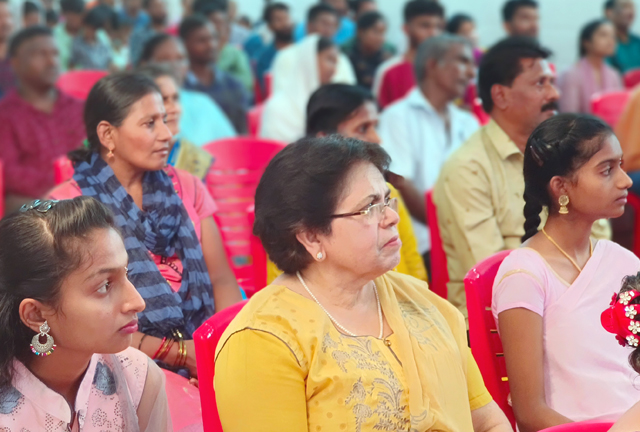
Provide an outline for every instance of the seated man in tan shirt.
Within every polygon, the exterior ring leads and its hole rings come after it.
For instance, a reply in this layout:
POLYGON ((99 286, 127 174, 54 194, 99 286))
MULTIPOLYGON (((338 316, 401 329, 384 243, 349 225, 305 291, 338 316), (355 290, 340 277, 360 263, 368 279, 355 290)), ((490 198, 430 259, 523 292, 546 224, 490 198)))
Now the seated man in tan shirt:
MULTIPOLYGON (((468 139, 445 163, 434 189, 434 197, 443 244, 447 256, 449 277, 448 298, 467 317, 466 300, 463 282, 466 273, 478 262, 500 251, 519 247, 524 230, 524 200, 523 153, 528 138, 538 124, 557 113, 559 93, 555 85, 555 78, 547 60, 550 52, 533 39, 522 37, 510 37, 498 43, 484 55, 479 71, 478 90, 485 110, 493 119, 468 139)), ((607 221, 594 225, 594 236, 607 239, 611 233, 607 221)))

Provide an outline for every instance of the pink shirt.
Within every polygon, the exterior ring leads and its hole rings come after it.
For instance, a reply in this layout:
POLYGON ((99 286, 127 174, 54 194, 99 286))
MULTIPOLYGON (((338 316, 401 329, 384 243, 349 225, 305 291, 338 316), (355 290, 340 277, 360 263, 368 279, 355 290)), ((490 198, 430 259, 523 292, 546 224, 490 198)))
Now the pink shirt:
MULTIPOLYGON (((201 240, 201 221, 213 215, 217 210, 216 204, 201 180, 189 173, 169 166, 166 170, 168 175, 172 178, 174 185, 193 224, 199 240, 201 240)), ((181 261, 175 256, 168 258, 154 255, 149 252, 152 256, 162 275, 176 292, 180 289, 183 267, 181 261)), ((47 196, 52 199, 71 199, 82 195, 81 189, 74 180, 69 180, 56 187, 47 196)))
POLYGON ((493 289, 492 311, 497 323, 501 312, 516 308, 527 309, 543 317, 544 376, 545 398, 549 407, 575 421, 594 419, 606 421, 615 421, 640 399, 640 386, 634 385, 638 380, 638 375, 628 363, 629 349, 619 345, 615 338, 601 326, 600 315, 608 307, 613 293, 620 291, 622 279, 626 276, 636 274, 640 269, 640 260, 629 251, 612 242, 601 240, 595 245, 593 255, 572 285, 561 279, 537 252, 529 248, 515 249, 503 262, 496 277, 493 289))
POLYGON ((596 83, 595 73, 590 63, 587 60, 583 59, 577 63, 561 75, 558 81, 558 85, 560 92, 560 98, 559 103, 561 112, 591 113, 591 99, 593 95, 599 92, 606 92, 620 90, 624 88, 621 76, 618 72, 606 63, 602 64, 600 71, 601 83, 596 83))
POLYGON ((138 417, 126 417, 136 413, 142 397, 147 377, 149 358, 143 353, 131 347, 118 354, 112 355, 94 354, 78 390, 75 405, 76 415, 72 415, 69 405, 63 396, 49 388, 26 368, 21 362, 14 360, 15 372, 11 394, 0 401, 0 430, 8 432, 36 431, 59 432, 75 431, 90 432, 99 432, 105 430, 121 430, 123 422, 130 425, 130 430, 136 430, 138 417), (122 407, 124 401, 127 406, 122 407), (73 421, 73 427, 69 429, 73 421))

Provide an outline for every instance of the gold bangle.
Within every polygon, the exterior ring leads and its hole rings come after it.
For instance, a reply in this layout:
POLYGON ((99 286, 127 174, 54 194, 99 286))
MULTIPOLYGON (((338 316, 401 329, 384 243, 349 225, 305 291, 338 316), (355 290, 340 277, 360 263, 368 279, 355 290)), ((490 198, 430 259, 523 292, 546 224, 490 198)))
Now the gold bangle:
POLYGON ((141 352, 141 347, 144 339, 149 335, 147 334, 143 334, 143 335, 140 340, 138 347, 138 351, 139 349, 141 352))
POLYGON ((185 342, 183 340, 183 367, 185 367, 187 362, 187 347, 185 342))

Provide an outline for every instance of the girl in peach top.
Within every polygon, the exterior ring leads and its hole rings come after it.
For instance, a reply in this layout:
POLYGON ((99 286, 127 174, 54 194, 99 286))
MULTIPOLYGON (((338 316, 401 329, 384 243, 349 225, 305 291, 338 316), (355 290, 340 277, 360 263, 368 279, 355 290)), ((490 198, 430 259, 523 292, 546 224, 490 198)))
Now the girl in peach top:
POLYGON ((164 384, 164 373, 142 353, 129 347, 133 333, 137 330, 139 314, 146 305, 127 277, 128 257, 120 234, 116 231, 113 216, 105 206, 92 198, 80 197, 72 200, 33 202, 0 223, 0 364, 0 430, 8 432, 36 431, 59 432, 139 431, 160 432, 172 430, 164 384))

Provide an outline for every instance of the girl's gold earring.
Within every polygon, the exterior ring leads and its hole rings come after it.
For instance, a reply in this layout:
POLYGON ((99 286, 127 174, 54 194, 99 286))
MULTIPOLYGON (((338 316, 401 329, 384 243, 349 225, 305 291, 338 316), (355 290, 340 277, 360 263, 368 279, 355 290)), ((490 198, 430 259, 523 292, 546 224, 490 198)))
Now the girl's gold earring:
POLYGON ((559 210, 559 214, 564 215, 568 214, 569 212, 567 206, 569 203, 569 197, 566 195, 561 195, 559 198, 559 202, 560 206, 559 210))

